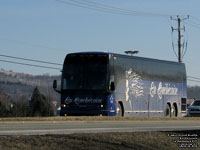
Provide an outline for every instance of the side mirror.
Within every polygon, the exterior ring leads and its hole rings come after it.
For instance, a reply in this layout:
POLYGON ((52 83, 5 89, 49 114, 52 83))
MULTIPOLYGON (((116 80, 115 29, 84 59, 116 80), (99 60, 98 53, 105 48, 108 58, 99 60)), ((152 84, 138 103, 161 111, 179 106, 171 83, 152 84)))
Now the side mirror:
POLYGON ((111 82, 110 86, 110 90, 113 91, 115 90, 115 86, 114 82, 111 82))
POLYGON ((56 89, 57 89, 57 80, 54 80, 53 83, 53 88, 56 89))
POLYGON ((56 92, 61 93, 61 91, 59 90, 57 90, 57 80, 54 80, 53 83, 53 87, 56 92))

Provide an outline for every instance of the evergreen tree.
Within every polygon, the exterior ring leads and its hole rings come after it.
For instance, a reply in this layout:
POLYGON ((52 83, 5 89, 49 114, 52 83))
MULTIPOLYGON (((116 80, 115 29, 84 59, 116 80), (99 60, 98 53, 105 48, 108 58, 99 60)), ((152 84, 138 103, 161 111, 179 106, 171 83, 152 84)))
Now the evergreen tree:
POLYGON ((9 110, 9 101, 10 101, 9 97, 0 86, 0 117, 8 117, 10 115, 9 110))
POLYGON ((40 93, 39 89, 36 87, 33 92, 30 103, 30 108, 31 116, 52 116, 53 114, 53 110, 52 105, 50 99, 47 99, 44 95, 40 93))
POLYGON ((6 108, 6 106, 1 103, 1 100, 0 103, 0 117, 8 117, 9 116, 9 112, 6 108))

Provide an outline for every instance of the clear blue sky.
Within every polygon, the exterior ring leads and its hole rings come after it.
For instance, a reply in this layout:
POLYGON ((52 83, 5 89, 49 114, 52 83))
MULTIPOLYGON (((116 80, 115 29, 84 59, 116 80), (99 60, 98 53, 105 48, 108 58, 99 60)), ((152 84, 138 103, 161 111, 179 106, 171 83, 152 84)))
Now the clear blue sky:
MULTIPOLYGON (((171 26, 177 27, 177 22, 170 20, 170 17, 146 17, 140 13, 132 15, 123 15, 94 10, 79 7, 59 2, 55 0, 0 0, 0 54, 59 63, 63 63, 64 58, 67 53, 81 51, 107 51, 117 53, 122 53, 126 50, 140 50, 138 56, 161 59, 175 61, 177 60, 172 48, 171 26)), ((200 63, 199 59, 200 53, 199 39, 200 29, 200 13, 199 8, 200 4, 200 0, 164 0, 166 1, 156 0, 89 0, 88 1, 134 11, 159 14, 180 15, 189 15, 193 16, 184 23, 186 30, 185 37, 188 36, 188 48, 183 61, 186 65, 188 75, 200 78, 200 63), (193 23, 191 25, 185 23, 193 23)), ((37 75, 47 73, 55 76, 61 73, 57 70, 47 69, 18 65, 2 62, 0 62, 0 69, 11 70, 18 72, 22 72, 37 75)), ((33 64, 33 62, 22 61, 4 57, 0 57, 0 60, 7 60, 33 64)), ((174 32, 173 37, 175 44, 177 39, 177 32, 174 32)), ((75 0, 80 6, 83 0, 75 0)), ((199 83, 188 82, 189 85, 194 85, 199 83)), ((61 0, 63 1, 73 3, 69 0, 61 0)), ((56 68, 61 66, 52 66, 56 68)), ((45 64, 37 64, 42 65, 48 66, 45 64)))

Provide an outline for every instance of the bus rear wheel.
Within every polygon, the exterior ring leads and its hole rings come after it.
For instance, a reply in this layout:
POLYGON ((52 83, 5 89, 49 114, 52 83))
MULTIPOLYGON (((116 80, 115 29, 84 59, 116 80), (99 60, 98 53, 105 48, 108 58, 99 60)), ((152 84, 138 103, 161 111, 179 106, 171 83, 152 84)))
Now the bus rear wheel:
POLYGON ((178 113, 177 108, 175 105, 173 105, 171 111, 171 117, 177 117, 178 113))
POLYGON ((119 117, 123 116, 123 109, 121 104, 119 102, 117 105, 117 109, 116 116, 121 116, 119 117))
POLYGON ((165 110, 165 115, 166 117, 170 117, 171 115, 171 110, 169 104, 167 104, 165 110))

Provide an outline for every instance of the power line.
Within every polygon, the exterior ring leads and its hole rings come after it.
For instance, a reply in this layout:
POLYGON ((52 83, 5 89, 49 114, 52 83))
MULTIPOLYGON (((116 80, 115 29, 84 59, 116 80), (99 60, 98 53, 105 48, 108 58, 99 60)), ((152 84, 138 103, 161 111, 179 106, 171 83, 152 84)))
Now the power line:
POLYGON ((199 80, 187 79, 189 81, 196 82, 200 82, 199 80))
POLYGON ((174 53, 178 60, 178 56, 175 50, 174 42, 173 31, 172 29, 171 33, 172 43, 172 48, 174 53))
POLYGON ((184 21, 183 20, 184 23, 189 25, 198 29, 200 29, 200 26, 198 26, 194 24, 184 21))
POLYGON ((200 26, 200 23, 197 23, 190 20, 189 23, 193 24, 197 26, 200 26))
POLYGON ((197 23, 197 21, 200 22, 200 19, 193 16, 190 16, 190 18, 191 18, 196 21, 190 21, 192 20, 188 21, 187 20, 183 21, 185 24, 189 25, 198 29, 200 29, 200 23, 197 23))
POLYGON ((109 13, 118 14, 124 15, 128 15, 129 14, 119 13, 121 12, 112 11, 108 9, 100 9, 97 7, 98 8, 87 6, 88 5, 83 5, 79 3, 67 2, 68 1, 59 0, 55 0, 58 2, 63 3, 69 5, 71 5, 83 8, 95 10, 109 13))
MULTIPOLYGON (((126 9, 121 8, 112 6, 111 5, 107 5, 94 2, 92 2, 88 0, 81 0, 86 2, 92 4, 95 4, 93 5, 100 7, 98 6, 103 6, 105 8, 112 9, 118 11, 126 12, 129 13, 133 13, 145 15, 160 16, 162 16, 166 17, 167 15, 167 17, 171 15, 167 14, 158 14, 154 13, 144 12, 137 11, 126 9)), ((69 0, 72 1, 78 1, 76 0, 69 0)))
POLYGON ((10 63, 15 64, 29 66, 36 67, 49 69, 60 70, 62 69, 58 68, 52 67, 37 65, 29 64, 17 62, 4 60, 0 60, 2 62, 10 63))
MULTIPOLYGON (((48 69, 61 70, 60 68, 51 67, 38 65, 23 63, 13 61, 1 60, 0 61, 3 62, 10 63, 14 64, 23 65, 35 67, 44 68, 48 69)), ((187 78, 193 78, 191 79, 187 79, 188 81, 199 82, 200 82, 200 78, 191 76, 187 76, 187 78)), ((2 55, 0 54, 0 56, 10 57, 11 58, 16 58, 12 56, 2 55)), ((28 59, 20 58, 16 57, 17 59, 28 60, 30 61, 30 59, 28 59)), ((42 61, 32 60, 31 61, 41 62, 45 63, 42 61)), ((46 62, 50 64, 52 63, 46 62)), ((54 64, 53 62, 52 64, 54 64)))
POLYGON ((20 43, 24 45, 28 45, 32 47, 36 47, 48 49, 55 50, 63 50, 65 49, 61 49, 49 47, 41 44, 30 43, 26 41, 17 40, 9 39, 4 38, 0 37, 0 40, 8 41, 13 42, 20 43))
POLYGON ((82 2, 78 2, 72 1, 74 2, 69 2, 61 0, 55 0, 61 3, 67 4, 69 5, 78 6, 78 7, 90 9, 98 11, 110 13, 114 14, 127 15, 134 15, 129 12, 118 11, 120 10, 117 11, 112 9, 103 8, 98 6, 93 6, 90 4, 86 4, 82 2))
POLYGON ((51 62, 43 61, 32 59, 25 58, 12 56, 0 54, 1 57, 5 57, 10 58, 21 60, 29 61, 41 63, 54 65, 58 65, 61 66, 62 64, 55 63, 51 62))
POLYGON ((200 78, 197 77, 187 76, 189 78, 200 80, 200 78))
POLYGON ((200 19, 196 17, 192 16, 189 16, 196 20, 200 21, 200 19))
POLYGON ((101 4, 99 3, 93 2, 86 0, 79 1, 77 0, 55 0, 58 2, 79 7, 90 9, 104 12, 118 14, 124 15, 139 16, 156 17, 165 17, 174 16, 176 15, 162 14, 154 13, 144 12, 136 11, 132 10, 124 9, 121 8, 108 5, 101 4))
POLYGON ((187 76, 187 78, 190 78, 186 80, 193 82, 197 82, 200 83, 200 78, 191 76, 187 76))

